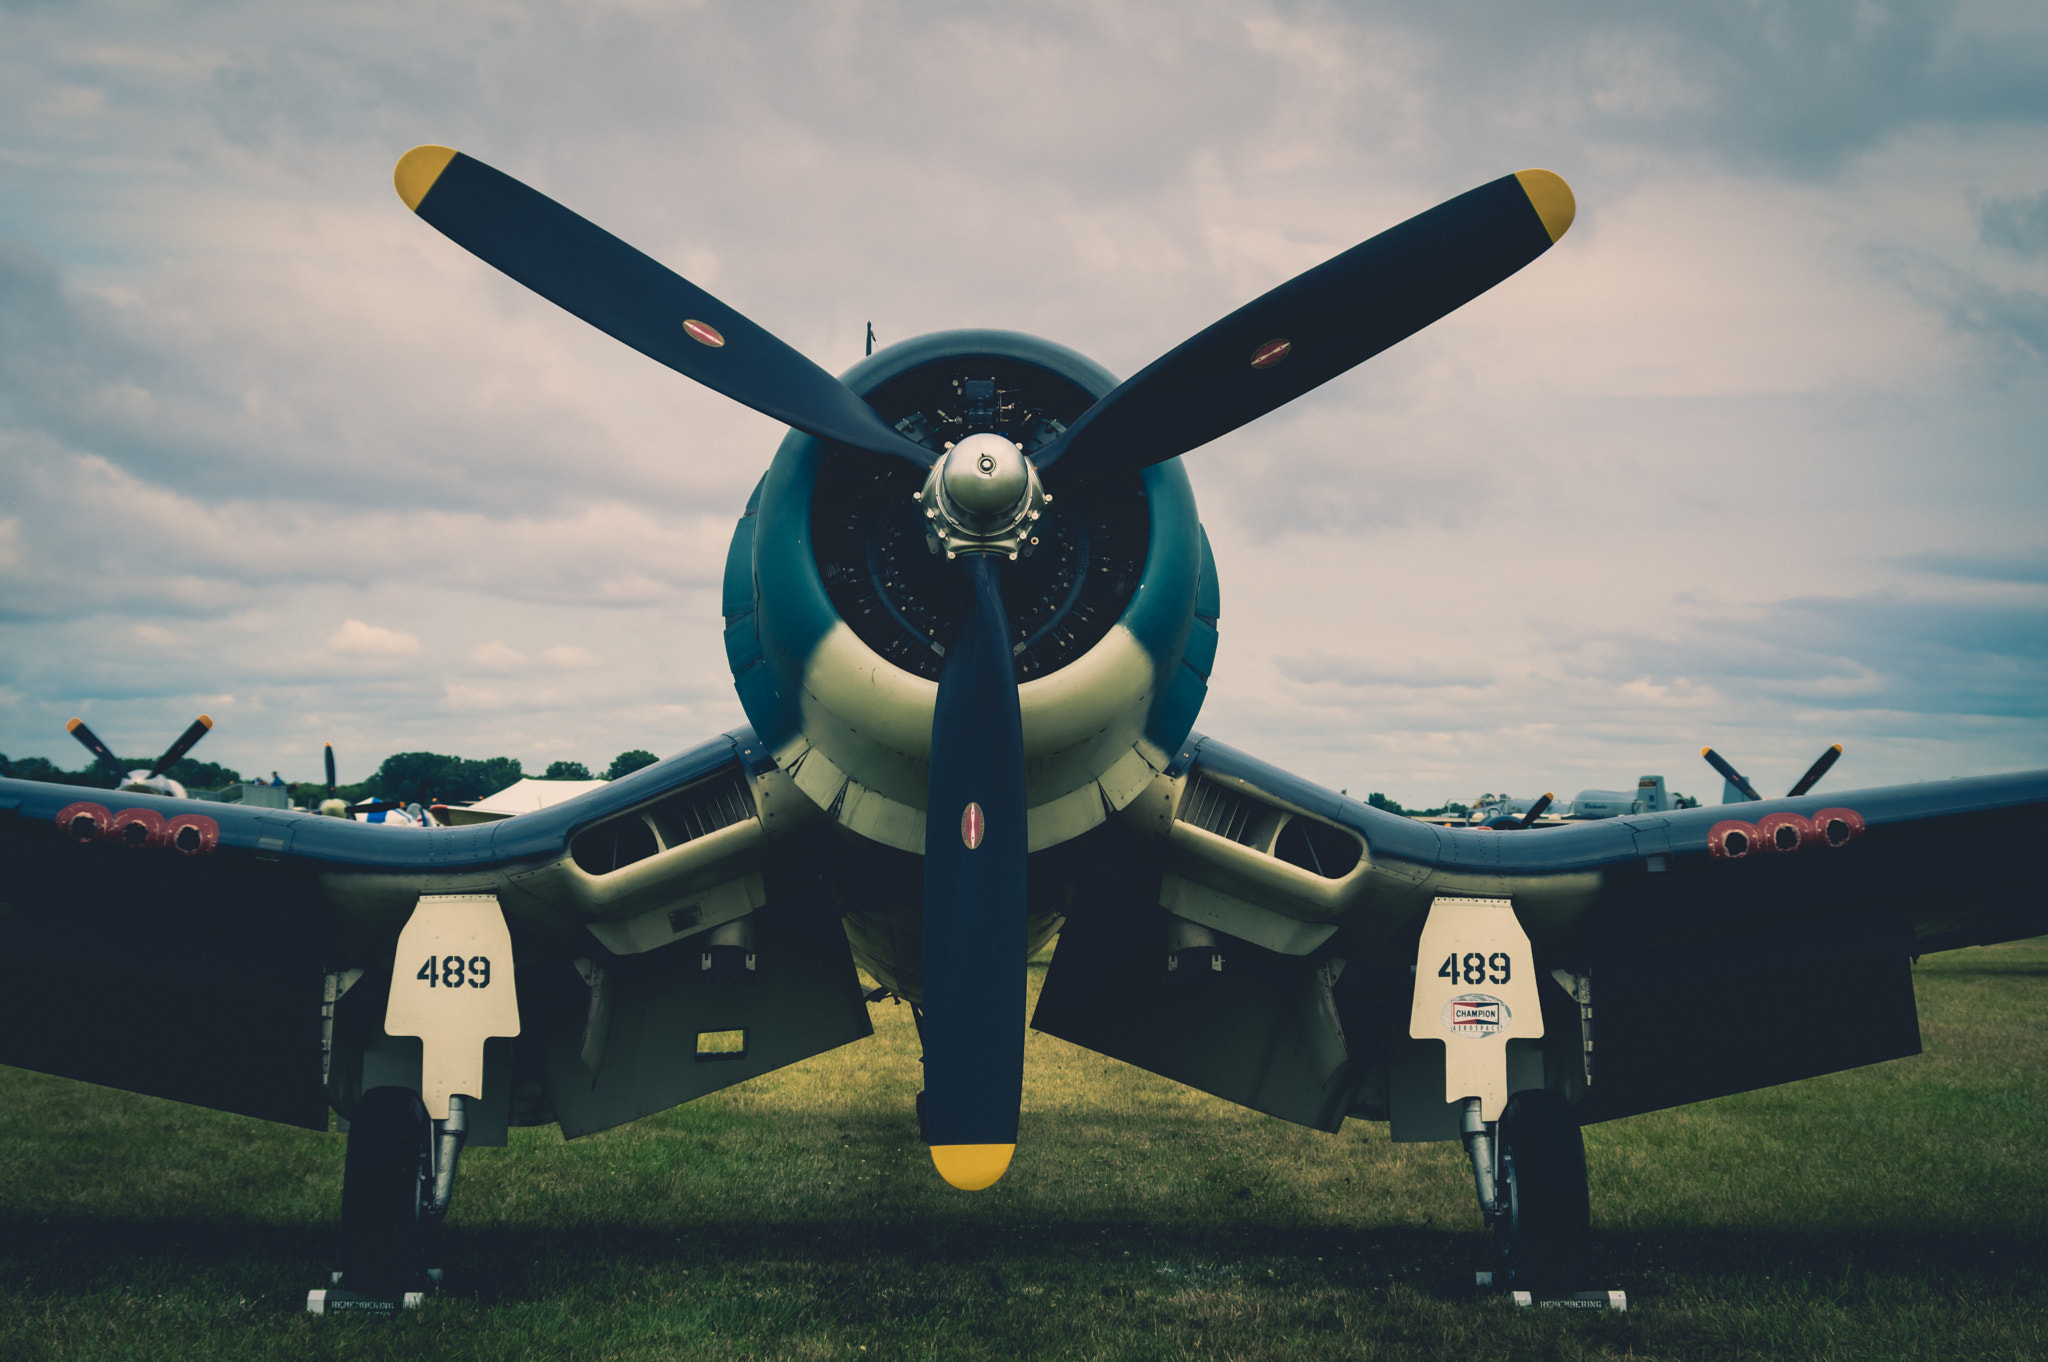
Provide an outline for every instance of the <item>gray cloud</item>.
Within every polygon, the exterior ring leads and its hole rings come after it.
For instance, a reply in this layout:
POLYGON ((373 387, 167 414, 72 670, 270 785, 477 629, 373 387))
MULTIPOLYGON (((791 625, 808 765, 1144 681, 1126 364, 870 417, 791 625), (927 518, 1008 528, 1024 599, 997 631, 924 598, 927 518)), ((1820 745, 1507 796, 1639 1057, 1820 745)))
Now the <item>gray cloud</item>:
POLYGON ((1662 638, 1598 637, 1578 639, 1564 648, 1570 674, 1614 682, 1643 678, 1655 684, 1685 683, 1715 685, 1737 707, 1756 697, 1793 702, 1810 709, 2041 719, 2048 713, 2048 596, 2034 594, 2019 600, 1917 599, 1876 593, 1848 598, 1791 598, 1759 610, 1693 618, 1662 638))
POLYGON ((1440 667, 1418 659, 1368 661, 1353 657, 1315 653, 1276 659, 1275 666, 1288 679, 1306 684, 1332 683, 1346 688, 1387 687, 1406 689, 1478 689, 1491 685, 1491 678, 1474 671, 1440 667))
POLYGON ((1934 742, 1962 769, 2043 760, 2026 606, 1976 597, 2037 582, 2043 322, 2033 242, 2039 169, 1962 153, 2043 121, 2046 27, 2034 7, 1888 3, 1500 6, 1154 3, 568 6, 453 3, 422 24, 414 6, 155 5, 0 6, 0 750, 74 760, 60 726, 72 711, 146 746, 211 706, 216 751, 250 769, 313 762, 325 737, 364 762, 405 746, 602 762, 626 746, 677 747, 738 721, 717 638, 717 581, 727 534, 780 431, 611 343, 473 263, 405 212, 388 189, 395 155, 419 141, 454 143, 522 177, 689 275, 836 371, 854 360, 868 319, 887 341, 950 325, 1007 325, 1072 344, 1125 374, 1264 289, 1412 212, 1518 165, 1553 164, 1578 186, 1582 222, 1556 253, 1474 309, 1189 460, 1226 580, 1224 654, 1203 727, 1330 783, 1430 798, 1518 781, 1614 785, 1708 732, 1803 750, 1806 712, 1860 716, 1866 769, 1906 776, 1934 742), (418 653, 381 656, 329 647, 348 620, 419 639, 418 653), (1933 226, 1919 204, 1961 204, 1982 185, 1974 217, 1933 226), (1816 604, 1845 579, 1877 594, 1816 604))
POLYGON ((1998 553, 1935 553, 1912 555, 1902 560, 1909 565, 1932 573, 1986 581, 2040 584, 2048 584, 2048 548, 2037 547, 1998 553))
POLYGON ((1985 243, 2025 256, 2048 254, 2048 190, 2034 195, 1983 200, 1973 204, 1981 238, 1985 243))

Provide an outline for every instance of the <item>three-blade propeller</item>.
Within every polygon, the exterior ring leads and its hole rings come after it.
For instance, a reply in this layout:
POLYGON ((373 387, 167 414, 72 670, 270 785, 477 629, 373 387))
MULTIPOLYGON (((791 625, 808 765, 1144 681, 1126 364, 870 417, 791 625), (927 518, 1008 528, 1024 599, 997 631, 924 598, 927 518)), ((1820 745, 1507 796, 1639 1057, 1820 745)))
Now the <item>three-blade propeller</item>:
MULTIPOLYGON (((923 998, 926 1132, 938 1170, 955 1186, 979 1189, 1000 1178, 1014 1152, 1022 1081, 1027 828, 1022 727, 998 550, 970 545, 958 553, 973 603, 941 672, 932 732, 925 849, 923 998)), ((1562 236, 1576 211, 1569 187, 1550 171, 1530 170, 1492 182, 1414 217, 1276 288, 1186 341, 1104 397, 1035 458, 1037 469, 1068 477, 1133 471, 1181 455, 1284 405, 1461 306, 1534 259, 1562 236)), ((937 456, 898 433, 842 383, 732 308, 539 192, 451 148, 422 145, 400 159, 393 178, 402 201, 432 226, 514 279, 649 357, 810 435, 929 467, 966 456, 970 441, 937 456)))
MULTIPOLYGON (((1701 756, 1747 801, 1761 801, 1764 797, 1730 763, 1711 747, 1702 747, 1701 756)), ((1810 791, 1843 754, 1842 744, 1833 744, 1822 753, 1788 792, 1787 798, 1799 797, 1810 791)))
MULTIPOLYGON (((151 780, 160 777, 188 753, 212 728, 213 722, 209 716, 201 714, 149 768, 145 778, 151 780)), ((130 774, 129 770, 80 718, 74 718, 67 723, 67 731, 101 762, 125 782, 130 774)))

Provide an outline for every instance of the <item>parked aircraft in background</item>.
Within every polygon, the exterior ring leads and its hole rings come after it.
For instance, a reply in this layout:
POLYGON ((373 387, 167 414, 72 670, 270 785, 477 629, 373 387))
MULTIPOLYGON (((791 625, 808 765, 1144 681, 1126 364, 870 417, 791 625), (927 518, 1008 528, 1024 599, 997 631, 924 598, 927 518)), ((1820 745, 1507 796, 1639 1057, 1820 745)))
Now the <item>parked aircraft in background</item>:
POLYGON ((201 714, 150 768, 129 770, 80 718, 73 717, 66 725, 67 731, 99 760, 100 764, 122 780, 117 788, 124 792, 147 793, 181 799, 189 797, 185 786, 164 774, 190 751, 212 728, 213 722, 209 716, 201 714))
POLYGON ((351 815, 347 802, 338 798, 337 790, 336 766, 332 742, 324 744, 325 797, 319 805, 317 812, 322 816, 350 819, 351 815))
POLYGON ((1521 799, 1502 794, 1487 793, 1480 796, 1463 812, 1424 813, 1409 815, 1420 821, 1440 826, 1481 827, 1496 829, 1519 829, 1541 825, 1550 826, 1562 822, 1564 818, 1549 813, 1554 801, 1554 793, 1547 792, 1533 799, 1521 799))
POLYGON ((1657 809, 1519 835, 1426 824, 1335 795, 1193 730, 1217 646, 1221 588, 1181 455, 1306 393, 1482 293, 1551 247, 1573 219, 1571 191, 1548 171, 1505 176, 1393 227, 1228 315, 1122 383, 1072 349, 1016 333, 956 330, 882 347, 836 380, 739 313, 535 190, 447 147, 417 147, 395 179, 406 206, 473 254, 639 351, 792 427, 737 523, 724 577, 724 641, 748 725, 567 801, 497 821, 400 838, 344 821, 228 806, 171 836, 121 837, 144 799, 0 780, 0 899, 0 1060, 325 1131, 331 1108, 350 1120, 342 1200, 344 1285, 377 1294, 411 1286, 465 1144, 505 1144, 509 1126, 554 1123, 570 1138, 610 1128, 871 1034, 855 963, 916 1008, 925 1052, 920 1124, 940 1176, 966 1190, 1002 1177, 1017 1148, 1029 954, 1059 935, 1031 1026, 1260 1111, 1332 1132, 1351 1116, 1389 1122, 1393 1140, 1463 1142, 1501 1287, 1563 1291, 1585 1284, 1589 1201, 1580 1125, 1917 1052, 1912 955, 2048 931, 2048 903, 2030 855, 2048 807, 2048 771, 1763 802, 1742 810, 1657 809), (93 988, 61 968, 91 944, 93 988))
MULTIPOLYGON (((1737 771, 1711 747, 1703 747, 1700 754, 1724 779, 1722 805, 1759 801, 1764 798, 1741 773, 1737 771)), ((1830 771, 1843 752, 1842 744, 1832 744, 1791 787, 1786 797, 1795 798, 1805 795, 1830 771)))
POLYGON ((1572 819, 1601 819, 1631 814, 1656 813, 1697 806, 1698 801, 1684 801, 1682 796, 1675 796, 1667 788, 1665 780, 1660 774, 1640 777, 1636 791, 1630 792, 1590 789, 1579 791, 1568 807, 1566 816, 1572 819))

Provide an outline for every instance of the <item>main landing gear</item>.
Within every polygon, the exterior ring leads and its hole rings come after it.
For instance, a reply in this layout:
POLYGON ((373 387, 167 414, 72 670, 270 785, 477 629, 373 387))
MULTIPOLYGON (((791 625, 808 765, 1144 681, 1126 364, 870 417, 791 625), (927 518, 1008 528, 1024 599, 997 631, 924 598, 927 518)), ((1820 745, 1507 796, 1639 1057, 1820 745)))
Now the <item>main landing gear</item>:
POLYGON ((1511 1094, 1497 1123, 1482 1121, 1478 1099, 1468 1099, 1464 1119, 1464 1142, 1471 1157, 1480 1208, 1494 1229, 1495 1265, 1489 1281, 1494 1288, 1541 1297, 1568 1297, 1581 1292, 1587 1278, 1590 1215, 1586 1164, 1581 1133, 1571 1109, 1558 1095, 1536 1088, 1511 1094))
POLYGON ((450 1117, 441 1123, 430 1119, 418 1093, 411 1088, 387 1086, 364 1092, 350 1121, 344 1171, 342 1215, 342 1267, 336 1289, 309 1293, 308 1309, 318 1314, 360 1310, 385 1314, 411 1304, 437 1283, 439 1272, 426 1267, 450 1203, 455 1167, 468 1130, 464 1097, 449 1098, 450 1117))

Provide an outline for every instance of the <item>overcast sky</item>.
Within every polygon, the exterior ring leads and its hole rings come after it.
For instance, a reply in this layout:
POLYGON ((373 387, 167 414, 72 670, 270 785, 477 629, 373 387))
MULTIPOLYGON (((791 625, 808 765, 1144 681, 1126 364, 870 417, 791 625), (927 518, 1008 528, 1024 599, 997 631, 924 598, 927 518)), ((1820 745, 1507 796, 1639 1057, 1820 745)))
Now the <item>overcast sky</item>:
POLYGON ((1201 730, 1333 787, 1418 801, 1629 784, 1646 772, 1714 798, 1698 747, 1711 742, 1772 793, 1833 740, 1848 751, 1827 789, 2048 765, 2048 8, 2013 3, 1433 4, 1124 3, 42 4, 0 0, 0 752, 84 761, 61 725, 80 713, 122 754, 157 751, 202 709, 219 724, 195 756, 310 780, 330 739, 348 781, 399 749, 603 764, 627 747, 670 753, 742 722, 719 641, 718 576, 732 524, 780 435, 773 422, 699 389, 524 292, 413 218, 391 191, 391 164, 415 143, 453 144, 556 197, 708 288, 836 373, 858 359, 867 320, 884 343, 955 325, 1015 328, 1062 341, 1125 375, 1247 299, 1419 210, 1519 167, 1553 168, 1576 189, 1578 221, 1556 250, 1459 313, 1299 402, 1187 458, 1222 575, 1222 647, 1201 730))

